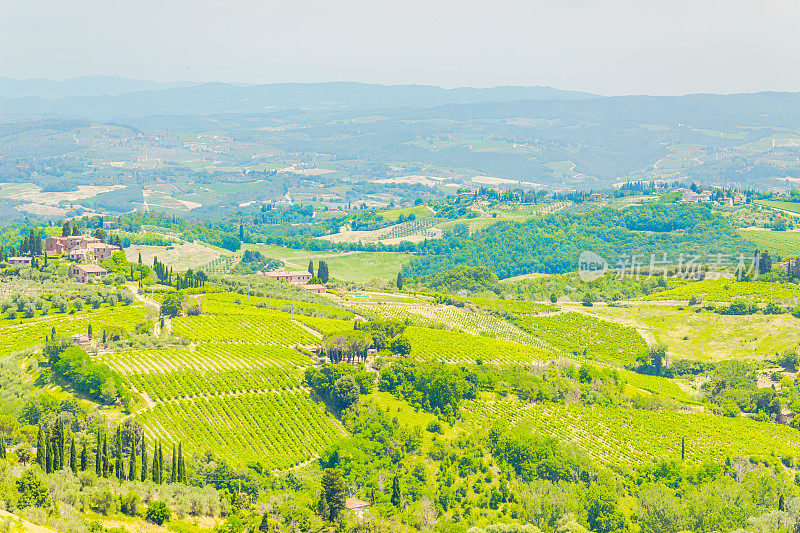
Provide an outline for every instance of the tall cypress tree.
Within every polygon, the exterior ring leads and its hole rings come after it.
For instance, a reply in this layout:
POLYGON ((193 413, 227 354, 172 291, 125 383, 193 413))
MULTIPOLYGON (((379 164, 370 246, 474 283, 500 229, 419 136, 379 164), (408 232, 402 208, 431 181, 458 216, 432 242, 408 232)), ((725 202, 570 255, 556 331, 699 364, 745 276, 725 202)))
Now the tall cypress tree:
POLYGON ((129 455, 129 460, 128 481, 135 481, 137 477, 136 466, 136 451, 135 438, 131 445, 131 449, 129 455))
POLYGON ((393 479, 392 483, 392 487, 391 502, 394 506, 399 508, 402 502, 402 496, 401 492, 400 487, 399 475, 396 474, 393 479))
POLYGON ((102 459, 102 474, 104 478, 109 478, 109 458, 108 449, 107 436, 105 433, 103 436, 102 459))
POLYGON ((102 474, 102 445, 99 433, 96 435, 95 456, 95 473, 99 478, 102 474))
POLYGON ((340 472, 336 469, 326 469, 323 474, 321 485, 321 511, 325 519, 331 521, 336 521, 344 510, 346 494, 343 481, 340 472))
POLYGON ((4 436, 0 436, 0 459, 6 459, 6 442, 4 436))
POLYGON ((313 277, 314 275, 314 269, 313 260, 310 260, 308 266, 308 271, 313 277))
POLYGON ((88 453, 87 449, 86 440, 84 436, 80 460, 80 468, 82 472, 87 470, 88 463, 88 453))
POLYGON ((151 476, 154 483, 159 484, 161 483, 160 475, 159 454, 160 446, 160 442, 157 442, 154 446, 154 451, 153 456, 151 476))
POLYGON ((59 436, 61 428, 59 426, 58 422, 61 418, 57 418, 55 422, 52 426, 50 430, 50 444, 53 454, 52 464, 53 470, 58 470, 60 467, 60 457, 59 450, 60 438, 59 436))
POLYGON ((172 451, 172 465, 170 481, 172 483, 176 483, 177 479, 177 463, 176 450, 173 444, 172 451))
POLYGON ((329 279, 329 272, 327 263, 323 260, 320 260, 318 264, 317 276, 323 283, 327 283, 329 279))
POLYGON ((56 425, 58 430, 58 441, 59 464, 58 469, 63 469, 65 465, 64 459, 65 455, 65 431, 62 417, 58 417, 56 425))
POLYGON ((147 454, 146 441, 143 436, 141 444, 141 473, 140 480, 144 483, 147 479, 148 461, 147 454))
POLYGON ((51 432, 50 441, 51 451, 53 459, 52 460, 52 472, 58 470, 60 466, 59 464, 60 458, 59 460, 58 440, 57 436, 51 432))
POLYGON ((52 463, 53 459, 52 454, 52 450, 48 434, 45 434, 45 442, 44 446, 45 450, 45 472, 48 474, 52 472, 52 463))
POLYGON ((164 482, 164 475, 163 473, 164 469, 163 462, 164 464, 163 451, 163 445, 161 441, 159 441, 158 460, 158 483, 161 484, 164 482))
POLYGON ((75 444, 75 439, 73 434, 70 439, 70 466, 74 474, 77 474, 78 470, 77 457, 77 452, 75 444))
POLYGON ((158 473, 158 450, 159 442, 155 441, 157 442, 153 445, 153 467, 149 474, 153 477, 153 483, 161 483, 158 473))
POLYGON ((183 443, 179 442, 178 449, 178 482, 182 483, 186 483, 185 466, 182 451, 182 444, 183 443))
POLYGON ((44 431, 40 425, 39 428, 37 438, 37 453, 36 460, 39 465, 42 469, 45 469, 46 449, 46 445, 44 431))
POLYGON ((123 451, 122 446, 121 427, 117 427, 117 431, 115 447, 116 448, 115 455, 115 466, 114 473, 118 480, 122 480, 124 475, 122 455, 123 451))

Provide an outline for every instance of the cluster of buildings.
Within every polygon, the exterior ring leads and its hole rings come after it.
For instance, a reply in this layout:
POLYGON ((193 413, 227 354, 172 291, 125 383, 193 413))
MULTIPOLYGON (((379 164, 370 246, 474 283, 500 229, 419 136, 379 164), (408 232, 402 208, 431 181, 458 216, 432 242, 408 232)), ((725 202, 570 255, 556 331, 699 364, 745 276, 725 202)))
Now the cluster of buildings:
MULTIPOLYGON (((92 264, 92 261, 99 263, 111 257, 114 252, 121 249, 117 246, 108 244, 95 237, 88 235, 79 235, 77 236, 54 236, 45 238, 45 254, 49 257, 62 255, 67 259, 76 263, 69 268, 68 277, 82 283, 92 282, 107 274, 107 270, 96 264, 92 264)), ((19 257, 9 257, 7 262, 11 265, 30 266, 33 261, 33 257, 21 256, 19 257)))
POLYGON ((326 288, 324 285, 316 284, 308 284, 312 277, 312 274, 306 271, 273 271, 271 272, 258 272, 259 276, 265 277, 277 281, 286 282, 294 285, 298 285, 305 291, 318 294, 322 294, 326 292, 326 288))
MULTIPOLYGON (((681 199, 683 203, 693 203, 712 202, 712 191, 707 191, 697 192, 684 188, 674 189, 682 194, 681 199)), ((722 196, 718 201, 721 205, 733 206, 734 205, 744 203, 744 197, 738 193, 733 197, 722 196)))
POLYGON ((49 256, 64 255, 68 260, 75 261, 85 261, 90 259, 90 257, 99 262, 106 261, 119 247, 105 243, 95 237, 87 235, 79 235, 77 236, 67 236, 47 237, 45 241, 45 253, 49 256))
POLYGON ((711 191, 699 192, 695 192, 691 190, 687 189, 676 189, 682 193, 681 199, 683 203, 692 203, 711 202, 711 191))
POLYGON ((107 274, 107 270, 96 264, 92 264, 91 260, 99 263, 111 257, 114 252, 121 249, 117 246, 108 244, 95 237, 87 235, 80 235, 76 236, 59 236, 47 237, 45 241, 45 253, 49 256, 63 255, 67 259, 76 263, 69 268, 68 277, 82 283, 92 282, 107 274))

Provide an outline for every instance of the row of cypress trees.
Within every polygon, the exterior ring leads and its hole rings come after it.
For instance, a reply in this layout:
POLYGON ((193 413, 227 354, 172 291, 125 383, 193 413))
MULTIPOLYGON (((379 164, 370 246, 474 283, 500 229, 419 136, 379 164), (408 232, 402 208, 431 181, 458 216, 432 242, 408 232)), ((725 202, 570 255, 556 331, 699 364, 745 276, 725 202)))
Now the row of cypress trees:
MULTIPOLYGON (((163 450, 161 441, 157 441, 154 445, 152 462, 148 459, 147 446, 144 440, 132 444, 126 461, 123 448, 121 427, 118 427, 111 447, 106 434, 97 434, 94 455, 94 465, 96 476, 108 478, 112 475, 119 480, 134 480, 147 481, 148 477, 157 484, 167 482, 164 473, 163 450)), ((79 458, 74 435, 70 435, 68 441, 61 418, 47 431, 40 427, 38 431, 36 461, 47 474, 69 467, 73 472, 86 471, 89 466, 87 442, 84 440, 79 458), (65 449, 68 453, 65 459, 65 449)), ((187 479, 181 441, 177 447, 173 447, 169 483, 186 483, 187 479)), ((0 437, 0 459, 5 457, 5 441, 0 437)))

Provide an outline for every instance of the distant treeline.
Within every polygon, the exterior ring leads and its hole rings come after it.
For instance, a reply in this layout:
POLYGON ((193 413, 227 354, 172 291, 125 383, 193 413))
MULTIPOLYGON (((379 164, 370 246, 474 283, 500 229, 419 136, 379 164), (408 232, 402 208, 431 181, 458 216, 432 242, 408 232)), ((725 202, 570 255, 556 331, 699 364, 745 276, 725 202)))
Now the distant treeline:
POLYGON ((586 250, 593 251, 607 260, 612 268, 620 254, 638 255, 641 261, 649 261, 650 254, 732 254, 753 251, 754 245, 737 234, 726 219, 704 207, 672 204, 650 204, 623 210, 609 208, 582 214, 556 214, 521 222, 500 222, 471 235, 452 235, 441 240, 422 243, 418 251, 427 254, 413 259, 403 269, 404 276, 411 278, 442 271, 461 265, 488 267, 501 278, 532 272, 551 273, 563 273, 576 270, 579 255, 586 250))

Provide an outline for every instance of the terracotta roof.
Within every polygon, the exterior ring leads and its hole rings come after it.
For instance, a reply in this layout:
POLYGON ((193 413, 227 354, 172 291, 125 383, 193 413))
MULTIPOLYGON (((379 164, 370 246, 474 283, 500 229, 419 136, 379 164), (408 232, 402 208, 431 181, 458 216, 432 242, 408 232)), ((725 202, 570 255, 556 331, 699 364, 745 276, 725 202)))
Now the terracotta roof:
POLYGON ((84 265, 74 265, 74 268, 81 270, 87 273, 93 273, 106 274, 107 270, 97 265, 91 264, 84 265))
POLYGON ((350 510, 361 509, 365 508, 370 507, 371 503, 354 498, 347 498, 345 504, 346 509, 350 510))
POLYGON ((272 277, 295 276, 312 276, 308 271, 273 271, 268 273, 267 271, 266 276, 272 277))

